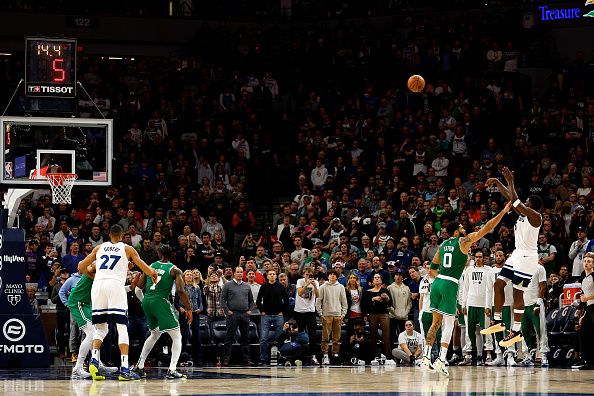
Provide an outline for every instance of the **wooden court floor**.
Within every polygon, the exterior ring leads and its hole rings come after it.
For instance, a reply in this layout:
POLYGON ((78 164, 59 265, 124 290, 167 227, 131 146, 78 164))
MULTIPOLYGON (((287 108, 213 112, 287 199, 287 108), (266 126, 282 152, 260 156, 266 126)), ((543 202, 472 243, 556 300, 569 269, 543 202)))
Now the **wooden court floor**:
POLYGON ((159 379, 166 371, 152 368, 148 373, 149 379, 136 382, 122 382, 110 379, 100 382, 79 380, 69 381, 69 369, 0 370, 0 394, 9 396, 32 395, 40 396, 89 395, 203 395, 207 394, 228 395, 263 394, 308 394, 312 396, 317 394, 356 395, 429 395, 440 394, 463 395, 529 395, 594 394, 593 371, 576 371, 561 369, 519 368, 451 367, 449 379, 418 368, 400 367, 367 367, 240 368, 225 368, 187 369, 188 379, 173 381, 159 379))

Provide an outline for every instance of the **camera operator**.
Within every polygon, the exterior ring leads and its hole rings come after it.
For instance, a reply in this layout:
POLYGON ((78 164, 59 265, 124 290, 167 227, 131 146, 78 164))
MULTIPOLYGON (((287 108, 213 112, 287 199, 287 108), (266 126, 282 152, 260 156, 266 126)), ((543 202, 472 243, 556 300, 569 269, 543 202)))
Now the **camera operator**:
POLYGON ((278 336, 276 340, 279 346, 279 351, 284 358, 299 366, 303 362, 304 358, 310 356, 309 337, 306 331, 299 331, 297 322, 293 319, 291 319, 283 324, 282 331, 278 336))
POLYGON ((349 362, 354 365, 363 365, 369 363, 373 359, 372 348, 370 342, 370 335, 365 329, 365 323, 363 319, 359 318, 352 321, 354 322, 352 328, 347 335, 347 339, 348 341, 345 348, 345 356, 348 361, 349 362))

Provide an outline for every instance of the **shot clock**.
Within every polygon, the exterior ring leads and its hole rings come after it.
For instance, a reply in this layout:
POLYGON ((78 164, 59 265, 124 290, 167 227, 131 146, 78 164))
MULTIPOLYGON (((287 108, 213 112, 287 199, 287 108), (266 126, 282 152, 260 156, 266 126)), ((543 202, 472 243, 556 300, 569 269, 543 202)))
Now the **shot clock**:
POLYGON ((55 38, 48 38, 26 37, 26 73, 25 77, 26 95, 30 97, 71 98, 76 98, 76 51, 77 47, 75 39, 55 38))

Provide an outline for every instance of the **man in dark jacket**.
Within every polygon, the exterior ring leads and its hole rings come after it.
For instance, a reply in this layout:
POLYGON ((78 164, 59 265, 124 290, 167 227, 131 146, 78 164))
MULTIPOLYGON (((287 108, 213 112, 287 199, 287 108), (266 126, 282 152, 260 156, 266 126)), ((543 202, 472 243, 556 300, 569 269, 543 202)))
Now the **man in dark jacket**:
POLYGON ((265 365, 268 359, 269 334, 271 325, 274 325, 275 334, 273 338, 275 341, 283 330, 284 318, 283 313, 286 309, 289 299, 286 288, 281 283, 277 282, 277 274, 275 269, 269 269, 266 274, 268 281, 260 287, 256 301, 256 304, 262 316, 260 326, 260 361, 259 365, 265 365))

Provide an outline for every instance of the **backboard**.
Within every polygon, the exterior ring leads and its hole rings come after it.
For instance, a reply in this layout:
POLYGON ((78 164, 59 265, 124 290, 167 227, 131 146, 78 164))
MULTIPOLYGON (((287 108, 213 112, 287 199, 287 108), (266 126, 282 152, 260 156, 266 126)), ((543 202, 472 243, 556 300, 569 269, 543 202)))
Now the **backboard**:
POLYGON ((4 166, 4 171, 0 173, 0 183, 14 187, 25 188, 32 185, 48 185, 44 174, 48 167, 58 172, 75 173, 79 176, 74 186, 108 186, 112 184, 113 138, 113 121, 108 119, 67 118, 46 117, 0 117, 0 126, 1 130, 0 149, 1 162, 4 166))

